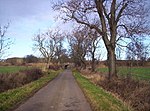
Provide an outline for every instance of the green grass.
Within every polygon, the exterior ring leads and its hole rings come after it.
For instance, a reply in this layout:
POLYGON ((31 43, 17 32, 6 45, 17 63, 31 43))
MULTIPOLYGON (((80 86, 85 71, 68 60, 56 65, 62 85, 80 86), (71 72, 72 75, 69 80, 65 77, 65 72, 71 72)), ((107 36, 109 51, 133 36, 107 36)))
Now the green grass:
POLYGON ((13 107, 17 104, 24 100, 26 98, 31 96, 31 94, 32 94, 43 86, 58 75, 59 72, 57 71, 58 72, 52 71, 54 72, 50 72, 50 74, 46 74, 45 76, 40 78, 40 79, 35 81, 23 86, 24 87, 17 88, 12 90, 8 90, 7 92, 0 93, 0 111, 5 111, 12 108, 13 107))
MULTIPOLYGON (((128 74, 131 74, 132 77, 137 79, 146 80, 150 80, 150 68, 142 67, 136 67, 130 68, 124 67, 120 67, 118 68, 117 69, 118 75, 125 76, 128 74)), ((108 72, 108 68, 102 68, 98 69, 99 72, 104 73, 108 72)))
POLYGON ((92 107, 93 111, 130 111, 128 106, 124 105, 124 103, 120 100, 113 96, 112 95, 101 88, 97 86, 92 83, 87 79, 82 76, 77 72, 75 72, 74 75, 81 88, 85 94, 85 95, 89 101, 92 107))
POLYGON ((15 73, 21 71, 19 70, 24 70, 28 68, 24 66, 0 66, 0 73, 6 74, 7 73, 15 73))

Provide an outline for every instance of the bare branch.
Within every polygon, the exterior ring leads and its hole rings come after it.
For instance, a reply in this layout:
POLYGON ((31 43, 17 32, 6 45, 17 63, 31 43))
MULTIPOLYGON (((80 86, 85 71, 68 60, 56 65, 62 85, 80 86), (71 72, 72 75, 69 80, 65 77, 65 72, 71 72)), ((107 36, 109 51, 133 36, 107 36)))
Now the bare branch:
POLYGON ((60 44, 61 41, 62 43, 63 39, 63 38, 59 32, 60 31, 56 31, 50 30, 49 31, 43 34, 39 34, 35 37, 33 41, 35 42, 34 47, 34 49, 37 49, 42 55, 46 60, 47 64, 49 65, 50 62, 55 55, 56 57, 57 50, 58 52, 58 48, 60 44))
POLYGON ((2 27, 1 25, 0 28, 0 59, 6 54, 7 50, 9 50, 11 45, 13 44, 13 41, 9 38, 6 36, 6 33, 9 27, 9 22, 7 25, 2 27))

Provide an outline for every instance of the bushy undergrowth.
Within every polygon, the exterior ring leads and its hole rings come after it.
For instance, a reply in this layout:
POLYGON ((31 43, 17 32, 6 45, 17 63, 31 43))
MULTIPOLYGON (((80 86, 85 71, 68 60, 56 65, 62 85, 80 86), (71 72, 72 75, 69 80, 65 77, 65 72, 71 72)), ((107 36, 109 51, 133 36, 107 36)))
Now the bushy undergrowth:
POLYGON ((106 80, 108 79, 104 79, 104 80, 99 82, 99 85, 103 87, 103 88, 120 96, 120 98, 121 98, 131 106, 136 111, 150 111, 150 84, 145 82, 138 81, 133 79, 125 78, 116 78, 111 81, 106 80))
POLYGON ((7 90, 22 86, 25 84, 29 83, 40 78, 43 74, 41 69, 35 68, 31 68, 33 69, 23 70, 16 73, 2 74, 0 74, 0 92, 3 92, 7 90))
POLYGON ((48 68, 51 70, 59 70, 61 67, 61 65, 59 65, 55 64, 55 66, 53 63, 51 66, 50 64, 48 68))
POLYGON ((147 81, 138 80, 131 77, 126 77, 122 76, 117 78, 115 78, 110 81, 106 78, 105 73, 92 73, 88 71, 85 70, 81 72, 84 76, 85 77, 93 82, 95 84, 100 86, 98 87, 104 87, 102 88, 110 92, 111 92, 120 98, 125 102, 131 106, 135 111, 150 111, 150 83, 147 81))

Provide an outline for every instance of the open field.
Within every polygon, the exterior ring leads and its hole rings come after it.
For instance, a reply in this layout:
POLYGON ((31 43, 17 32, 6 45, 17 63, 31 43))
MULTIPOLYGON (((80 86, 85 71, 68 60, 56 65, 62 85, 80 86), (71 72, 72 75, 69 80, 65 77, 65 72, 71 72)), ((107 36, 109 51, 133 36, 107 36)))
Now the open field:
POLYGON ((2 74, 9 73, 15 73, 21 71, 19 70, 24 70, 28 68, 29 67, 21 66, 0 66, 0 73, 4 73, 2 74))
MULTIPOLYGON (((148 80, 149 82, 150 78, 150 68, 146 67, 135 67, 131 68, 125 67, 120 67, 118 68, 117 69, 117 74, 123 76, 128 76, 126 75, 131 74, 132 77, 137 79, 148 80)), ((107 73, 108 72, 108 68, 99 68, 98 71, 102 73, 107 73)))

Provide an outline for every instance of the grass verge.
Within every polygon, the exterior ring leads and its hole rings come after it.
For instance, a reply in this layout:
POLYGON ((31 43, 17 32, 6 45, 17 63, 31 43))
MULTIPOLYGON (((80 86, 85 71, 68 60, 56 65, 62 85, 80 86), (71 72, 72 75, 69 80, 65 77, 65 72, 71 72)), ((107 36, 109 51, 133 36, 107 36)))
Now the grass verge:
POLYGON ((97 86, 92 83, 87 79, 85 77, 81 76, 81 74, 77 72, 74 72, 74 75, 78 83, 83 91, 85 95, 89 101, 93 110, 94 111, 131 111, 131 109, 120 100, 115 97, 111 94, 107 92, 103 89, 97 86))
POLYGON ((11 73, 16 73, 20 71, 21 70, 29 69, 29 67, 21 66, 0 66, 0 73, 4 74, 11 73))
POLYGON ((0 93, 0 111, 5 111, 12 108, 24 100, 28 97, 32 96, 31 95, 42 87, 51 80, 55 78, 60 72, 56 71, 52 71, 50 72, 44 76, 37 80, 21 87, 11 90, 9 90, 6 92, 0 93))

